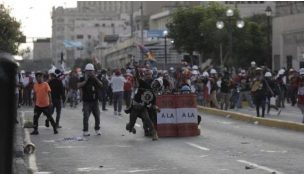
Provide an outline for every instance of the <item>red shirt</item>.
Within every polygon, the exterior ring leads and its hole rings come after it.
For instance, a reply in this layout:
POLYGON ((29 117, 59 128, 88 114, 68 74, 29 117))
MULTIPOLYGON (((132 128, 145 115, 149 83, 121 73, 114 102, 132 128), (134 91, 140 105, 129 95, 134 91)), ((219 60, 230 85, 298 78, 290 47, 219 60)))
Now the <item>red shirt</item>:
POLYGON ((134 80, 133 76, 129 75, 127 75, 125 76, 126 82, 124 84, 124 91, 131 91, 133 87, 134 81, 134 80))

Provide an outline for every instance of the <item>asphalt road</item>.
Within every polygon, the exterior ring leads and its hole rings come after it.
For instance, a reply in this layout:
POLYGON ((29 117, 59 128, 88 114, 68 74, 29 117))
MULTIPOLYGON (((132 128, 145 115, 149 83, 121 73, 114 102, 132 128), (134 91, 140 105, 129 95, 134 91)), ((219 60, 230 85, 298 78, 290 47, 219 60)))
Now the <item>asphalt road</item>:
MULTIPOLYGON (((59 130, 59 134, 54 135, 52 129, 44 127, 45 116, 40 118, 39 136, 31 136, 32 142, 36 145, 37 149, 35 155, 30 160, 31 165, 37 168, 40 174, 53 173, 59 174, 68 173, 118 174, 122 173, 165 174, 197 174, 201 173, 208 174, 258 174, 275 173, 298 174, 304 173, 303 163, 304 157, 304 134, 302 133, 261 126, 233 120, 226 118, 210 116, 202 113, 201 135, 196 137, 170 138, 160 138, 159 141, 153 141, 149 138, 144 137, 143 134, 141 119, 137 121, 137 134, 133 135, 125 131, 125 125, 128 119, 127 115, 123 114, 122 117, 113 115, 113 109, 106 112, 101 112, 101 136, 95 136, 93 128, 94 122, 93 116, 90 117, 90 128, 91 136, 82 141, 82 117, 81 106, 76 109, 72 109, 68 107, 63 110, 61 124, 63 128, 59 130)), ((30 118, 32 110, 26 108, 25 115, 26 119, 30 118)))

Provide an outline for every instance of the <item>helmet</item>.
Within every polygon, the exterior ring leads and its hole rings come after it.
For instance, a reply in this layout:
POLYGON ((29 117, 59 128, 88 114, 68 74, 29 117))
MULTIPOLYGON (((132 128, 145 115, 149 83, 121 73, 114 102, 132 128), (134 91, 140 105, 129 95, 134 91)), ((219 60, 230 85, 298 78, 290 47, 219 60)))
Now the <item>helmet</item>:
POLYGON ((21 72, 21 74, 25 74, 25 70, 21 70, 20 74, 21 72))
POLYGON ((199 71, 197 70, 192 70, 191 74, 192 72, 192 75, 198 75, 199 73, 199 71))
POLYGON ((256 71, 261 71, 263 69, 259 67, 258 68, 257 66, 256 71))
POLYGON ((181 92, 190 92, 191 90, 189 86, 188 85, 184 85, 183 87, 182 85, 181 92))
POLYGON ((174 71, 174 68, 172 67, 171 66, 169 70, 171 71, 174 71))
POLYGON ((204 77, 209 77, 209 73, 206 71, 204 71, 202 75, 204 77))
POLYGON ((158 78, 154 80, 153 80, 151 84, 151 88, 154 90, 152 91, 159 92, 161 91, 163 86, 163 82, 162 78, 158 78))
POLYGON ((198 66, 197 65, 193 65, 192 69, 194 70, 198 70, 198 66))
POLYGON ((252 66, 255 66, 256 64, 255 60, 254 62, 253 60, 251 63, 252 66))
POLYGON ((279 75, 283 75, 285 72, 285 70, 284 69, 280 69, 278 73, 279 75))
POLYGON ((52 69, 51 68, 48 72, 48 74, 54 74, 56 72, 52 69))
POLYGON ((264 76, 267 77, 272 77, 272 76, 271 72, 266 72, 264 76))
POLYGON ((216 74, 218 72, 214 69, 211 69, 210 72, 210 74, 216 74))
POLYGON ((85 68, 85 70, 92 71, 96 70, 94 69, 94 65, 90 63, 88 63, 85 68))
POLYGON ((301 75, 304 75, 304 68, 301 68, 299 71, 300 76, 301 75))

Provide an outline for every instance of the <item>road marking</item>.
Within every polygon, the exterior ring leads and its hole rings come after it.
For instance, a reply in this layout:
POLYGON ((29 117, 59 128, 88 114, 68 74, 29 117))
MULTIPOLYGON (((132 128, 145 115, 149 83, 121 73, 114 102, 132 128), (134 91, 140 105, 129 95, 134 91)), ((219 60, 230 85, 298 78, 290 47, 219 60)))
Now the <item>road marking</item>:
POLYGON ((187 142, 186 144, 190 145, 190 146, 203 150, 208 151, 211 149, 204 147, 203 147, 193 143, 187 142))
POLYGON ((275 172, 277 174, 283 174, 283 173, 278 171, 274 169, 268 168, 269 167, 259 165, 248 161, 242 160, 237 160, 238 162, 250 165, 259 169, 261 169, 267 171, 271 173, 275 172))
POLYGON ((128 171, 128 173, 132 173, 145 172, 155 171, 157 169, 140 169, 136 170, 132 170, 128 171))
POLYGON ((141 125, 137 124, 136 122, 135 125, 137 127, 141 127, 141 125))
POLYGON ((87 146, 57 146, 54 148, 85 148, 87 146))
POLYGON ((53 172, 43 171, 41 172, 35 172, 35 174, 53 174, 53 172))
POLYGON ((287 153, 287 151, 285 150, 281 151, 267 150, 263 150, 262 148, 261 152, 274 153, 287 153))
POLYGON ((207 155, 203 155, 199 156, 199 157, 203 158, 209 156, 207 155))

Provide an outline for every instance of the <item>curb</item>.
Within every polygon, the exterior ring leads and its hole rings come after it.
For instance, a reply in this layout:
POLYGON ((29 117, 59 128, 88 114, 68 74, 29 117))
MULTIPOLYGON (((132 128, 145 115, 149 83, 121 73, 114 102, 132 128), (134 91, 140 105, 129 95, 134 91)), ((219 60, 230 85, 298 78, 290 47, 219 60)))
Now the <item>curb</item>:
POLYGON ((198 110, 202 112, 213 114, 217 116, 228 117, 233 119, 242 121, 261 125, 278 128, 291 130, 295 131, 304 132, 304 124, 287 121, 278 120, 266 118, 257 117, 247 114, 237 112, 227 111, 211 108, 201 106, 197 106, 198 110))
POLYGON ((24 138, 23 136, 24 146, 24 150, 27 151, 26 156, 26 160, 27 164, 26 165, 27 169, 27 173, 29 174, 33 174, 37 172, 38 172, 36 160, 35 151, 35 146, 31 141, 30 134, 28 130, 24 128, 24 112, 21 111, 22 114, 20 116, 20 123, 22 126, 23 132, 24 138))

